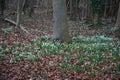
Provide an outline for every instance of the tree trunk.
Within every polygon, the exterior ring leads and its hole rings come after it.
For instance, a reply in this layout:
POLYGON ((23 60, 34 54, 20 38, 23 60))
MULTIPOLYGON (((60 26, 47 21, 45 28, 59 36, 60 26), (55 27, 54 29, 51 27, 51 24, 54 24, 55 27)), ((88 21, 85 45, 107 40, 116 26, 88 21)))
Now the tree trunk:
POLYGON ((5 0, 0 0, 0 9, 1 13, 0 14, 3 15, 4 14, 5 4, 5 0))
POLYGON ((29 3, 28 10, 28 16, 31 17, 33 15, 34 11, 34 0, 27 1, 29 2, 28 5, 29 3))
POLYGON ((68 28, 67 19, 66 4, 66 0, 53 0, 53 16, 54 22, 53 27, 54 25, 53 32, 53 39, 56 40, 60 40, 62 42, 69 42, 70 40, 69 32, 68 28))
POLYGON ((17 25, 16 23, 16 28, 20 28, 20 24, 21 12, 20 8, 21 6, 20 0, 18 0, 18 4, 17 11, 17 23, 16 21, 17 25))
POLYGON ((119 2, 119 6, 117 18, 116 22, 115 27, 120 27, 120 4, 119 2))
POLYGON ((117 18, 115 26, 115 36, 119 38, 120 40, 120 4, 119 2, 119 6, 117 18))
POLYGON ((25 14, 29 16, 30 17, 33 15, 34 11, 34 0, 23 0, 22 9, 24 13, 25 14))
POLYGON ((21 20, 22 8, 23 1, 22 0, 18 0, 17 15, 16 27, 19 31, 20 29, 20 31, 23 35, 23 33, 28 33, 28 31, 21 26, 21 20))
POLYGON ((92 17, 91 6, 91 0, 87 0, 87 10, 86 21, 89 25, 90 24, 93 22, 91 21, 92 17))

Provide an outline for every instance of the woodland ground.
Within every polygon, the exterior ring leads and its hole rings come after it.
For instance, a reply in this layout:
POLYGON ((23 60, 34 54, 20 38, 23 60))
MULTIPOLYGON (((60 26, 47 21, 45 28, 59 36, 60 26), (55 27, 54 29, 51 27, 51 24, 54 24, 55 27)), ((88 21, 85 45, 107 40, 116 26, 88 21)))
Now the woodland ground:
MULTIPOLYGON (((73 40, 71 44, 63 43, 61 44, 58 42, 53 43, 51 39, 52 32, 52 13, 47 14, 41 11, 36 10, 35 15, 31 18, 29 18, 24 15, 22 18, 22 25, 27 29, 29 33, 27 34, 22 35, 16 30, 11 29, 13 25, 12 25, 7 22, 3 21, 1 21, 0 26, 0 80, 119 80, 120 78, 120 46, 117 44, 118 40, 116 40, 113 34, 112 30, 113 24, 111 23, 102 25, 101 27, 96 26, 96 27, 89 26, 83 21, 72 21, 68 20, 68 21, 70 28, 70 34, 73 38, 73 40)), ((15 15, 9 15, 11 16, 7 17, 13 20, 15 19, 15 15)), ((7 15, 10 11, 6 11, 7 15)))

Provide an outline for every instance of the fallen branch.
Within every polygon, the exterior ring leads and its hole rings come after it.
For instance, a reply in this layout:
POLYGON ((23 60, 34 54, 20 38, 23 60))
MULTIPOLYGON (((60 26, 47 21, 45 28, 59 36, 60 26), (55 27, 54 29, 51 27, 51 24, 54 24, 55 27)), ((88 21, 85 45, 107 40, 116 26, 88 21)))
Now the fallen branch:
MULTIPOLYGON (((14 21, 7 18, 3 18, 1 19, 15 26, 18 24, 14 21)), ((28 33, 28 31, 21 25, 20 24, 20 28, 23 32, 28 33)))

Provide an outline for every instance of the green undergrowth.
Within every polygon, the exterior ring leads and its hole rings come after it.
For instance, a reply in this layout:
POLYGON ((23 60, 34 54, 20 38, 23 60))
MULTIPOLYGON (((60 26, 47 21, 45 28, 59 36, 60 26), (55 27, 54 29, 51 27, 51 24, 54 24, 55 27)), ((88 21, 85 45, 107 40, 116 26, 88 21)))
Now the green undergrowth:
POLYGON ((100 69, 100 73, 107 71, 104 67, 104 66, 108 66, 109 68, 107 69, 110 69, 114 71, 120 71, 120 47, 116 46, 115 42, 110 38, 103 36, 84 37, 83 36, 73 37, 72 42, 73 43, 67 44, 69 43, 64 43, 54 42, 52 41, 51 36, 47 35, 31 40, 35 43, 32 45, 23 43, 15 42, 13 46, 7 47, 7 44, 3 43, 3 44, 0 48, 0 60, 4 60, 5 55, 13 54, 12 55, 12 57, 10 59, 10 63, 16 63, 20 61, 25 61, 23 60, 27 59, 31 61, 35 61, 40 59, 43 58, 44 55, 50 56, 54 55, 55 56, 64 56, 61 62, 57 67, 58 70, 66 71, 71 70, 78 72, 76 73, 81 73, 85 71, 88 71, 91 78, 95 76, 96 68, 98 72, 100 69), (113 62, 115 65, 115 67, 114 68, 110 67, 113 62))

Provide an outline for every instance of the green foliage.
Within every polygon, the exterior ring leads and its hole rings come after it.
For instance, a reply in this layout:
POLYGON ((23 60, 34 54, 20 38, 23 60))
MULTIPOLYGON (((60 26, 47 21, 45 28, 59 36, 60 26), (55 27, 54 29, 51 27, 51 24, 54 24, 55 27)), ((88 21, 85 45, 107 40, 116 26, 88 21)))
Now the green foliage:
POLYGON ((13 32, 13 28, 12 27, 3 29, 2 30, 4 34, 10 34, 8 33, 13 32))
POLYGON ((95 72, 90 72, 90 76, 92 79, 95 75, 95 72))
POLYGON ((118 72, 119 70, 120 72, 120 64, 118 64, 116 68, 118 72))
POLYGON ((42 57, 43 53, 41 51, 37 51, 37 57, 40 58, 42 57))
POLYGON ((8 49, 4 49, 6 50, 2 50, 1 54, 5 54, 6 55, 10 53, 10 50, 8 49))
POLYGON ((36 55, 34 55, 30 53, 29 52, 28 58, 30 61, 34 61, 38 59, 34 56, 36 55))
POLYGON ((17 56, 19 58, 17 59, 24 60, 24 57, 25 59, 28 55, 27 54, 23 52, 24 53, 22 53, 17 56))
POLYGON ((81 65, 85 62, 84 61, 81 57, 79 60, 79 65, 81 65))
POLYGON ((30 52, 34 50, 34 47, 33 46, 29 46, 25 45, 23 49, 23 51, 30 52))
MULTIPOLYGON (((13 55, 13 56, 10 60, 11 64, 12 63, 22 60, 23 62, 25 58, 26 58, 31 61, 34 61, 40 59, 44 56, 44 54, 48 56, 58 56, 56 55, 64 56, 62 62, 60 62, 60 65, 56 66, 56 69, 59 70, 63 71, 63 72, 68 70, 72 70, 77 72, 78 73, 79 73, 85 70, 86 71, 90 72, 90 76, 91 78, 95 76, 95 72, 90 69, 95 69, 98 67, 96 66, 100 66, 104 67, 100 64, 105 63, 102 65, 106 64, 110 64, 110 61, 107 60, 108 57, 110 57, 110 60, 117 64, 119 63, 117 62, 120 61, 120 52, 119 54, 120 48, 117 47, 113 41, 112 38, 110 38, 103 36, 84 37, 83 36, 73 37, 73 42, 69 44, 67 43, 63 43, 57 42, 57 41, 53 43, 51 37, 49 36, 43 36, 39 38, 33 40, 34 44, 35 45, 25 45, 27 44, 17 42, 12 45, 14 46, 8 47, 8 45, 3 43, 1 48, 0 49, 0 60, 4 59, 4 56, 10 53, 10 51, 13 55), (80 67, 83 66, 85 67, 80 67)), ((117 72, 118 71, 120 70, 119 68, 120 66, 118 65, 116 67, 117 72)))
POLYGON ((88 71, 90 70, 90 65, 86 64, 85 66, 85 70, 88 71))
POLYGON ((10 53, 10 50, 9 49, 5 49, 0 47, 0 60, 3 60, 5 56, 6 55, 10 53))
POLYGON ((49 41, 51 39, 50 35, 46 35, 39 38, 41 41, 49 41))
POLYGON ((82 68, 78 65, 74 66, 72 70, 76 71, 78 73, 82 72, 82 68))
POLYGON ((15 48, 20 47, 20 43, 18 42, 17 42, 13 44, 14 49, 15 48))
POLYGON ((71 67, 69 63, 68 62, 65 62, 61 63, 61 68, 65 70, 70 70, 71 67))
POLYGON ((1 47, 5 49, 7 46, 7 44, 6 43, 3 43, 2 42, 1 47))

